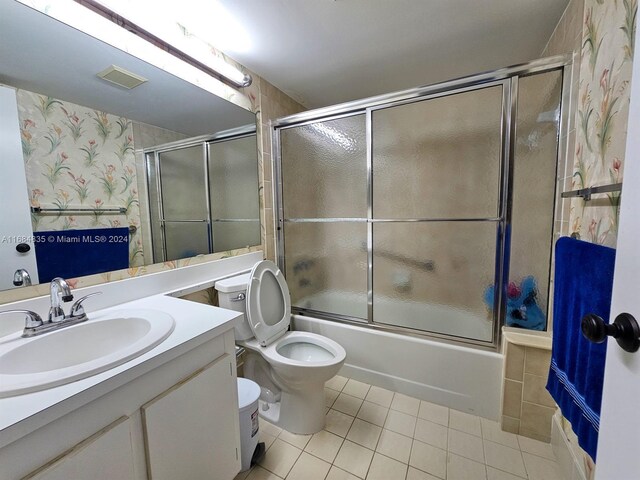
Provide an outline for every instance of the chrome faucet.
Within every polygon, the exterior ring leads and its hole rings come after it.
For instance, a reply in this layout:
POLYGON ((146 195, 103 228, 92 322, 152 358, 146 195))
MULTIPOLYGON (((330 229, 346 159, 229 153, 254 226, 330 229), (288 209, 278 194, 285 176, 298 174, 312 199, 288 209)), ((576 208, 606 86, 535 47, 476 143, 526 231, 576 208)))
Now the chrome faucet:
POLYGON ((53 279, 50 286, 51 298, 51 306, 49 312, 48 318, 46 322, 35 312, 28 310, 14 310, 0 311, 0 315, 12 313, 21 313, 26 314, 25 325, 22 336, 25 337, 31 337, 86 321, 88 319, 82 303, 88 298, 103 293, 101 292, 96 292, 86 295, 75 302, 72 306, 69 315, 65 315, 62 304, 74 300, 70 288, 67 283, 63 278, 58 277, 53 279))
POLYGON ((65 315, 62 306, 62 302, 69 302, 74 299, 70 288, 65 280, 60 277, 56 277, 51 281, 50 288, 50 293, 51 305, 48 318, 49 323, 56 323, 65 320, 65 315))
POLYGON ((27 270, 23 269, 19 269, 15 271, 13 281, 14 286, 32 286, 32 281, 30 275, 27 270))

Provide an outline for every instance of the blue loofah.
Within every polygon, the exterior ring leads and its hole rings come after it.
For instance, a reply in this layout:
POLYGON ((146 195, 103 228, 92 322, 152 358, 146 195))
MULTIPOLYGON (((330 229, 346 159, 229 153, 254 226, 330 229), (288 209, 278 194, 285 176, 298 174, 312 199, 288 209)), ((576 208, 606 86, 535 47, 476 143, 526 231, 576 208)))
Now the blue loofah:
MULTIPOLYGON (((534 277, 528 276, 522 280, 519 287, 513 283, 509 284, 507 299, 507 313, 505 322, 507 326, 517 327, 534 330, 544 330, 546 325, 546 316, 537 303, 537 284, 534 277)), ((493 310, 494 303, 495 287, 492 285, 486 289, 484 296, 484 302, 493 310)))

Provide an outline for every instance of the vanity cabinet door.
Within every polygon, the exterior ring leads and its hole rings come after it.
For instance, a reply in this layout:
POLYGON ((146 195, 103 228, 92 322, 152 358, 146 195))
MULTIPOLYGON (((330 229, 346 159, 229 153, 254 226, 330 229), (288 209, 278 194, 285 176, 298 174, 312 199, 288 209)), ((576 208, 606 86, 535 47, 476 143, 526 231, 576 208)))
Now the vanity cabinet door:
POLYGON ((131 434, 131 427, 132 421, 127 417, 122 417, 116 421, 80 443, 39 469, 23 478, 37 480, 59 480, 82 479, 100 480, 131 479, 135 478, 135 472, 131 434))
POLYGON ((207 479, 232 480, 240 469, 239 454, 239 427, 237 389, 231 355, 225 354, 213 363, 205 367, 141 407, 142 409, 148 475, 151 480, 203 480, 207 479))

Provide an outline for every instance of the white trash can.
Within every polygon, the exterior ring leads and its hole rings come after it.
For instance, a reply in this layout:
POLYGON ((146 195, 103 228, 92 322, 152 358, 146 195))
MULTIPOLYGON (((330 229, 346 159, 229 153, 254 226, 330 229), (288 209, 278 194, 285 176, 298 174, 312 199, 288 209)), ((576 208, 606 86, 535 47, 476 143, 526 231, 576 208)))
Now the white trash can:
POLYGON ((258 443, 259 435, 258 436, 259 426, 258 401, 260 394, 260 388, 258 384, 250 380, 243 378, 238 378, 237 382, 239 406, 239 416, 241 447, 241 471, 247 471, 251 466, 251 462, 258 443))

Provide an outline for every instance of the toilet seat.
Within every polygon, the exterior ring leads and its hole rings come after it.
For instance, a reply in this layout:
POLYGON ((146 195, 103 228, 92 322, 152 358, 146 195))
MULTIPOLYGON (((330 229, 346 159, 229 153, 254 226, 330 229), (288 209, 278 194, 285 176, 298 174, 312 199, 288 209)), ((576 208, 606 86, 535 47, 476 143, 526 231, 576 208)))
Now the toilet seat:
POLYGON ((271 364, 276 364, 303 367, 321 367, 336 364, 336 362, 342 362, 346 356, 346 352, 342 346, 333 340, 321 335, 309 332, 299 331, 291 331, 285 333, 281 338, 265 347, 260 345, 256 338, 239 343, 243 346, 258 353, 271 364), (322 356, 321 358, 300 359, 292 358, 286 355, 286 347, 290 345, 299 345, 302 344, 310 344, 316 347, 322 356), (322 355, 322 351, 328 354, 322 355))
POLYGON ((264 260, 255 264, 250 274, 246 295, 246 317, 256 340, 263 347, 269 345, 286 333, 289 327, 291 314, 291 304, 289 290, 283 274, 273 262, 264 260))

